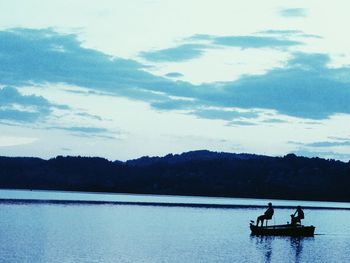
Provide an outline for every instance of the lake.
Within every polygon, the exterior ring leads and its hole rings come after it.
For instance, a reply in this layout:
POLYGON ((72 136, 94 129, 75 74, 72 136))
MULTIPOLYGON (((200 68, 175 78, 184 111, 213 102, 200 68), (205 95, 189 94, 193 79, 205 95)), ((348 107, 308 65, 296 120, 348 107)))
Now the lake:
POLYGON ((350 203, 340 203, 228 198, 184 197, 137 195, 124 195, 39 191, 18 191, 0 190, 0 262, 350 262, 350 203), (290 219, 290 214, 295 211, 288 206, 300 205, 311 208, 304 209, 305 216, 304 225, 316 225, 316 236, 307 238, 275 237, 258 237, 250 235, 249 222, 265 211, 260 205, 265 205, 269 201, 280 207, 275 209, 274 223, 284 223, 290 219), (166 206, 167 203, 210 204, 232 204, 232 208, 166 206), (122 204, 117 202, 139 202, 164 203, 165 205, 148 205, 122 204), (52 200, 52 202, 38 202, 34 200, 52 200), (54 200, 64 200, 68 202, 55 203, 54 200), (79 203, 69 202, 77 200, 84 201, 79 203))

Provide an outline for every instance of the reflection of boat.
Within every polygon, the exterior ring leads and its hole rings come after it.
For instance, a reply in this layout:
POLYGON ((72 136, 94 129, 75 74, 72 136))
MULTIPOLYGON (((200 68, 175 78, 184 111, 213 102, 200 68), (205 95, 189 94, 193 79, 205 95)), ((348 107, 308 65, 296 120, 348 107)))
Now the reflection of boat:
POLYGON ((313 226, 294 225, 288 224, 283 225, 261 226, 257 226, 251 223, 250 225, 251 233, 254 235, 260 235, 281 236, 313 236, 314 234, 315 227, 313 226))

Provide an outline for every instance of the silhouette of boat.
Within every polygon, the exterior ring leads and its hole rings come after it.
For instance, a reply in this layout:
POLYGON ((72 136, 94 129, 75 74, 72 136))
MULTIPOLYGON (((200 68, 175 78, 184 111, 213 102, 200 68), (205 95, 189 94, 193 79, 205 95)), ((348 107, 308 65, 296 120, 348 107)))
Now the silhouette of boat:
POLYGON ((280 236, 313 236, 314 234, 315 227, 313 226, 295 225, 287 224, 281 225, 261 226, 257 226, 252 223, 250 223, 251 234, 254 235, 259 235, 280 236))

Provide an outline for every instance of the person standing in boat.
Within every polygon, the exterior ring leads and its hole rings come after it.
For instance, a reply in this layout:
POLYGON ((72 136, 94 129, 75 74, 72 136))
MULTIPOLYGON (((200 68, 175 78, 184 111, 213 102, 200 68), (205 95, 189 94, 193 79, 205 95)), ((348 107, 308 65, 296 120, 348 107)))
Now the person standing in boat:
POLYGON ((274 208, 273 210, 272 204, 270 201, 268 204, 268 208, 264 213, 264 215, 259 216, 257 219, 257 224, 255 225, 259 226, 259 222, 261 222, 261 226, 263 226, 264 220, 268 220, 271 219, 274 213, 274 208))
POLYGON ((291 223, 292 225, 296 225, 297 223, 301 223, 301 220, 304 219, 304 213, 302 209, 301 210, 301 206, 297 206, 297 208, 294 214, 291 215, 291 223))

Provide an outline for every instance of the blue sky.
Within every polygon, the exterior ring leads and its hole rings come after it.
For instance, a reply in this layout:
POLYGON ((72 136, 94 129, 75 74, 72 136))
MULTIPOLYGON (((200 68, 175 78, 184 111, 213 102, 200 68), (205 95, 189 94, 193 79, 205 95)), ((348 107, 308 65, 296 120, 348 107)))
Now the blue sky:
POLYGON ((37 0, 15 1, 0 4, 0 155, 15 156, 34 156, 48 158, 58 155, 102 156, 112 160, 124 160, 147 155, 162 155, 200 149, 233 152, 243 152, 272 155, 284 155, 291 152, 301 155, 350 160, 350 50, 350 38, 346 33, 349 18, 346 11, 350 6, 346 1, 303 2, 289 1, 240 2, 224 0, 219 4, 214 1, 111 1, 88 3, 84 1, 51 1, 47 4, 37 0))

